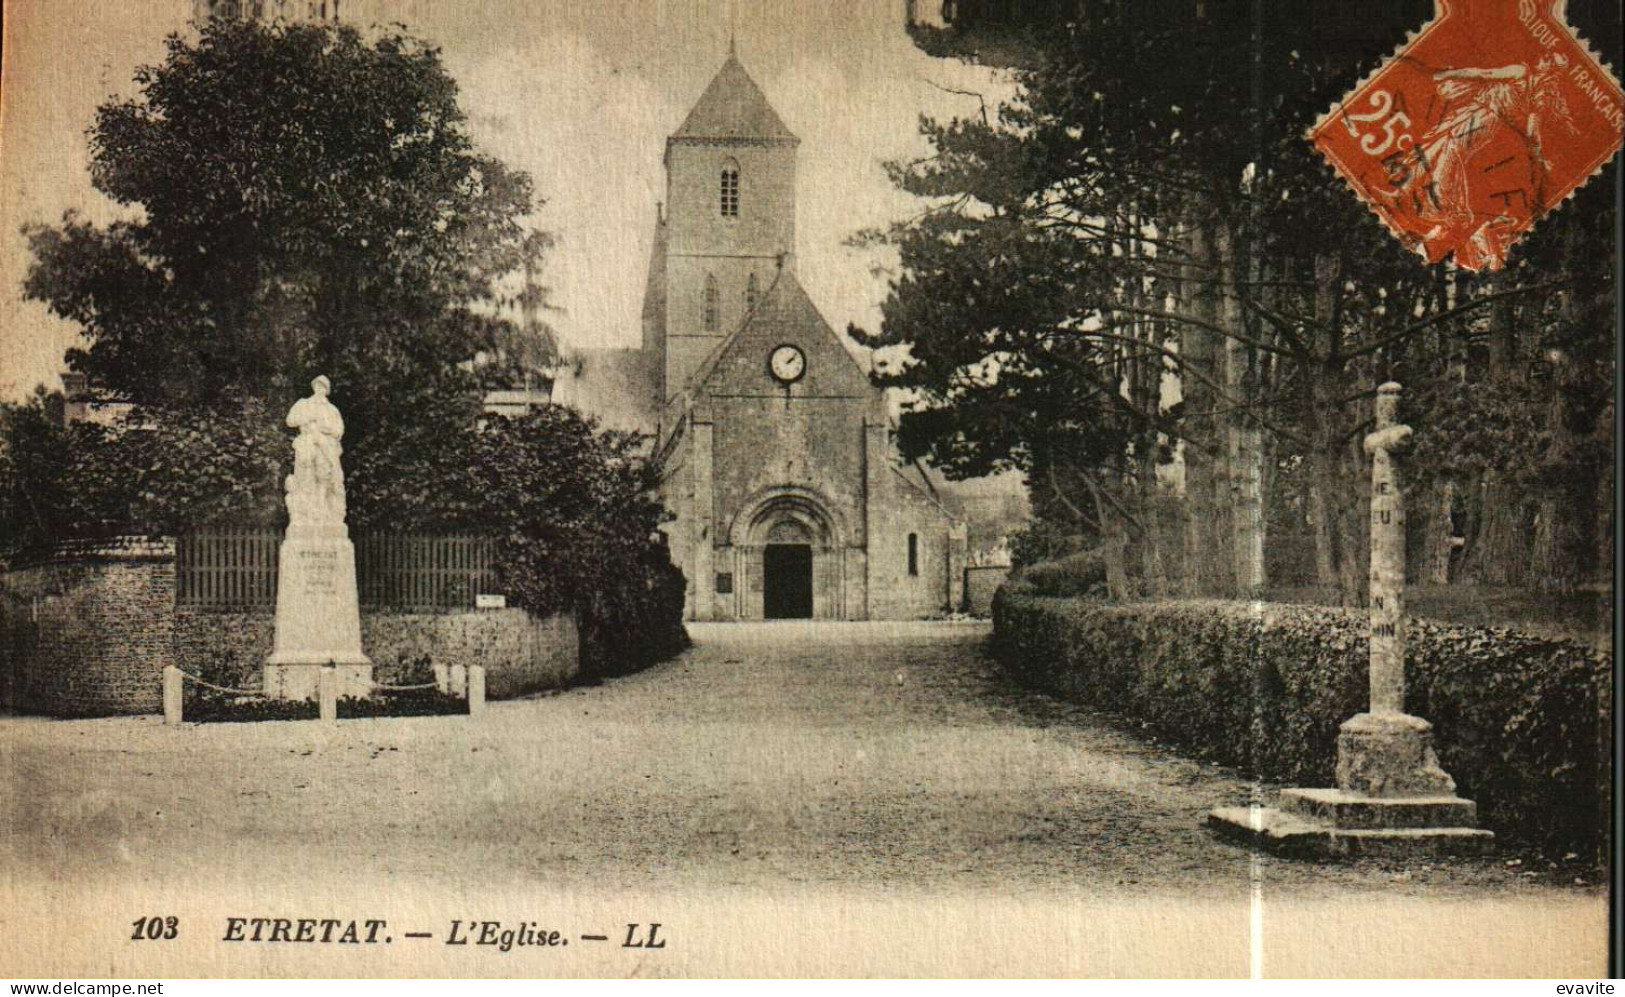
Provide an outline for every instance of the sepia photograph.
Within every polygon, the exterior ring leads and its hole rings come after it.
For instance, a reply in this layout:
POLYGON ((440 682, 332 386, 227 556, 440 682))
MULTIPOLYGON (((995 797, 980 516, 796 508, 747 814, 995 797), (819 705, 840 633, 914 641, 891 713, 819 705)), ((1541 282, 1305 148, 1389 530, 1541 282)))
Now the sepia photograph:
POLYGON ((667 978, 1605 978, 1613 975, 1615 556, 1622 3, 1600 0, 4 0, 0 109, 0 975, 16 980, 667 978))

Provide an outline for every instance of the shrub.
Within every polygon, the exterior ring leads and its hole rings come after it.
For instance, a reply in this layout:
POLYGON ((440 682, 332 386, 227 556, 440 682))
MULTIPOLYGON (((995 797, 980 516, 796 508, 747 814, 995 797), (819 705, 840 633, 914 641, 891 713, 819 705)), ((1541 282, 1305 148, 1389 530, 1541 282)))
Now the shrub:
POLYGON ((204 688, 189 685, 186 701, 183 707, 183 719, 188 722, 250 722, 296 720, 315 720, 318 715, 318 704, 312 700, 282 700, 224 694, 204 688))
MULTIPOLYGON (((1039 596, 1030 585, 1017 580, 1001 589, 994 602, 995 646, 1007 669, 1031 685, 1150 724, 1159 735, 1199 756, 1242 767, 1257 778, 1304 786, 1334 785, 1338 726, 1367 705, 1367 618, 1361 613, 1319 607, 1210 601, 1117 604, 1039 596)), ((1464 796, 1477 800, 1484 825, 1524 842, 1551 850, 1593 854, 1603 832, 1599 796, 1605 755, 1600 751, 1599 706, 1611 663, 1581 644, 1517 632, 1412 619, 1408 624, 1408 710, 1435 723, 1438 754, 1464 796)))
MULTIPOLYGON (((231 695, 193 686, 183 708, 183 719, 188 722, 254 722, 284 720, 315 720, 318 716, 318 704, 313 700, 283 700, 231 695)), ((467 699, 433 689, 392 690, 379 689, 367 697, 341 697, 336 705, 340 719, 467 714, 467 699)))
POLYGON ((454 715, 467 715, 469 703, 464 697, 443 692, 438 689, 377 689, 368 697, 341 697, 336 705, 339 718, 397 717, 454 715))
POLYGON ((670 657, 687 648, 690 642, 683 622, 686 582, 683 572, 672 563, 663 543, 649 547, 640 563, 614 577, 604 588, 578 602, 578 622, 582 635, 581 675, 587 679, 629 674, 670 657))
POLYGON ((671 560, 660 525, 669 517, 656 496, 661 469, 645 453, 645 442, 635 434, 599 430, 594 423, 571 409, 549 405, 518 418, 492 418, 476 432, 456 462, 469 468, 461 507, 474 510, 473 524, 500 533, 500 569, 511 603, 542 615, 562 609, 575 610, 583 637, 582 678, 636 671, 676 652, 688 643, 682 620, 686 582, 671 560))
POLYGON ((1012 562, 1015 567, 1022 568, 1076 553, 1091 542, 1099 542, 1094 538, 1084 536, 1049 519, 1036 518, 1024 528, 1013 535, 1011 545, 1012 562))
POLYGON ((1034 564, 1021 569, 1021 577, 1037 592, 1045 595, 1062 597, 1081 596, 1104 598, 1107 593, 1105 558, 1099 549, 1090 549, 1034 564))

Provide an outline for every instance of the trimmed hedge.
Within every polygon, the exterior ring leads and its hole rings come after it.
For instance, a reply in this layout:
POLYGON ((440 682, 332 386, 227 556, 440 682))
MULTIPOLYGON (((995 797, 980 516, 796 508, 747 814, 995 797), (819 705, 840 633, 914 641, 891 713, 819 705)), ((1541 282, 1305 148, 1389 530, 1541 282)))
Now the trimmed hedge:
MULTIPOLYGON (((1003 587, 994 600, 995 648, 1014 676, 1035 687, 1151 724, 1159 736, 1202 757, 1241 767, 1260 779, 1301 786, 1334 785, 1339 724, 1367 706, 1368 620, 1364 613, 1321 607, 1215 601, 1116 603, 1038 595, 1031 585, 1017 580, 1003 587)), ((1507 630, 1453 625, 1409 619, 1407 710, 1434 722, 1440 763, 1456 779, 1461 795, 1477 800, 1483 825, 1554 854, 1596 855, 1606 832, 1600 797, 1608 775, 1602 735, 1610 721, 1598 711, 1608 698, 1610 661, 1584 645, 1507 630)))
POLYGON ((1105 597, 1107 593, 1107 572, 1103 553, 1098 550, 1086 550, 1021 568, 1024 579, 1037 591, 1051 596, 1078 596, 1105 597))

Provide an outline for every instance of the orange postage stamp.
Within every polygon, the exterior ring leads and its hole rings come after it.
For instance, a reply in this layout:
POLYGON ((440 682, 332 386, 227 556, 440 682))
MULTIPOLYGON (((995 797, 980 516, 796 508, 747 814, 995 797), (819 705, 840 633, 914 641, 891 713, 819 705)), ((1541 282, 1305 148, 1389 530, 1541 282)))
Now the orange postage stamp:
POLYGON ((1564 0, 1437 0, 1435 17, 1379 69, 1322 116, 1307 136, 1399 239, 1434 263, 1452 255, 1458 265, 1473 270, 1501 268, 1511 244, 1594 174, 1620 148, 1625 99, 1619 83, 1563 20, 1564 0))

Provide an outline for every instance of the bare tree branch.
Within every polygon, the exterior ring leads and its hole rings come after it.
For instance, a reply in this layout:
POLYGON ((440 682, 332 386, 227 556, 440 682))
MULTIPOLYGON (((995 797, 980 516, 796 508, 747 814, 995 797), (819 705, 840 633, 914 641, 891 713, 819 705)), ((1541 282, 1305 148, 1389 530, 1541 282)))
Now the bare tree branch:
POLYGON ((988 112, 986 99, 984 95, 978 92, 957 89, 943 86, 928 79, 921 78, 930 86, 943 92, 958 95, 976 97, 980 103, 982 123, 987 127, 991 127, 988 112))
POLYGON ((1363 345, 1345 354, 1345 359, 1353 359, 1373 353, 1399 342, 1440 322, 1475 309, 1498 299, 1563 287, 1571 284, 1571 280, 1559 280, 1521 287, 1484 295, 1441 313, 1423 319, 1393 334, 1363 345))

